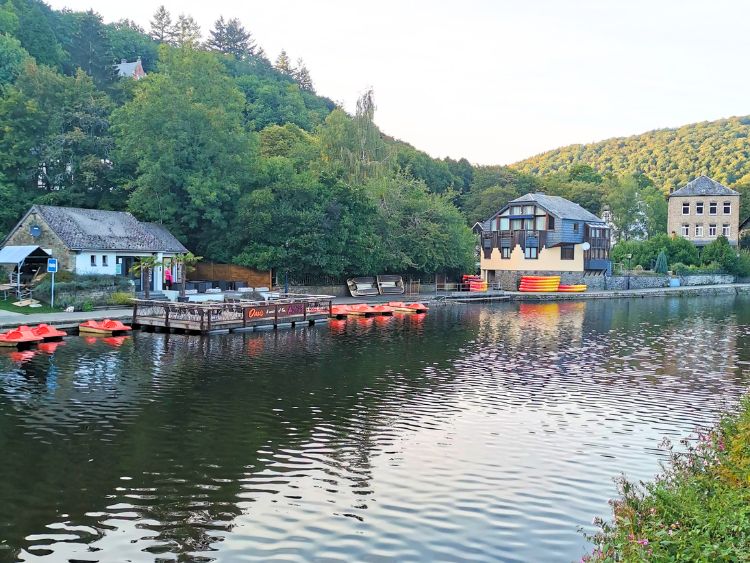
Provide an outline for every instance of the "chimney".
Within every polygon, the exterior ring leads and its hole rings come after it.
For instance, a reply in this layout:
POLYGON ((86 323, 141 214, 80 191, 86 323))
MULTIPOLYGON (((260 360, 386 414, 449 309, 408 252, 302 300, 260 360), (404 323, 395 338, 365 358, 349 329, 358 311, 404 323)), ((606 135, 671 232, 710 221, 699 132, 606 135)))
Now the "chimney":
POLYGON ((141 58, 139 55, 137 58, 138 63, 139 62, 141 62, 141 58))

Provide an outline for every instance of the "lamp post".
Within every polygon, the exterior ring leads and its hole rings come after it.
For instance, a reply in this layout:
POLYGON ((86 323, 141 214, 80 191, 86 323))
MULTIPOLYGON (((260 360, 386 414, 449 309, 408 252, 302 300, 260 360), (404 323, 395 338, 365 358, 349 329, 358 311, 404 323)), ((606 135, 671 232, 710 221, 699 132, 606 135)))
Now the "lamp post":
POLYGON ((632 254, 628 254, 624 256, 627 260, 627 272, 628 270, 627 277, 627 288, 629 291, 630 287, 630 268, 632 256, 632 254))

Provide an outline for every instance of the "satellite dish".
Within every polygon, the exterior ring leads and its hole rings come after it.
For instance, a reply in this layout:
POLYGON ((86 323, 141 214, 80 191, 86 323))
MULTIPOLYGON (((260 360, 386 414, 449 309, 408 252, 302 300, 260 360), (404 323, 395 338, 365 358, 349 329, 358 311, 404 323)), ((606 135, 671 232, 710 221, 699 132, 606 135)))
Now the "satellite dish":
POLYGON ((589 242, 585 242, 582 244, 582 248, 584 251, 588 251, 591 247, 590 243, 589 242))
POLYGON ((29 231, 30 235, 35 238, 36 238, 40 236, 42 231, 40 226, 35 224, 35 225, 30 226, 29 231))

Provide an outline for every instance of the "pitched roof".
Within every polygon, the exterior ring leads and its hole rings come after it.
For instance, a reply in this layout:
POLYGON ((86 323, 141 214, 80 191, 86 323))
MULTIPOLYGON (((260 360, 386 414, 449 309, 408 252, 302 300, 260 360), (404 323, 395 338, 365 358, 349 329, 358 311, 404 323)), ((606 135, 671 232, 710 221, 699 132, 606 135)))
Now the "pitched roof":
POLYGON ((30 212, 36 211, 69 249, 126 250, 156 252, 187 252, 186 248, 162 226, 151 223, 140 223, 131 213, 124 212, 77 208, 35 205, 30 212))
POLYGON ((671 193, 669 197, 678 196, 739 196, 739 193, 702 174, 690 182, 683 187, 671 193))
POLYGON ((25 260, 29 255, 34 254, 42 256, 48 256, 48 253, 38 246, 30 245, 26 245, 24 246, 6 246, 0 249, 0 264, 19 264, 25 260))
POLYGON ((604 221, 582 207, 578 204, 559 196, 552 196, 540 193, 529 193, 509 202, 512 204, 517 203, 534 202, 538 204, 549 212, 561 219, 566 219, 577 220, 596 223, 604 223, 604 221))
POLYGON ((140 57, 135 61, 131 62, 127 62, 126 59, 122 59, 121 63, 113 65, 117 72, 118 76, 123 77, 137 78, 141 75, 145 75, 142 66, 142 62, 140 57))

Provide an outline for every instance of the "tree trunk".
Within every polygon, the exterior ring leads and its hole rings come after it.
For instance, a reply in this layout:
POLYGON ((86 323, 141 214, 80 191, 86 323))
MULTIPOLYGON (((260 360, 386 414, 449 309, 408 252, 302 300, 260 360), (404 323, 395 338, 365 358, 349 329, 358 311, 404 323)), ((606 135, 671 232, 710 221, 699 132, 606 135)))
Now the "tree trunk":
POLYGON ((142 269, 143 277, 143 287, 145 299, 149 299, 150 295, 150 268, 145 267, 142 269))

